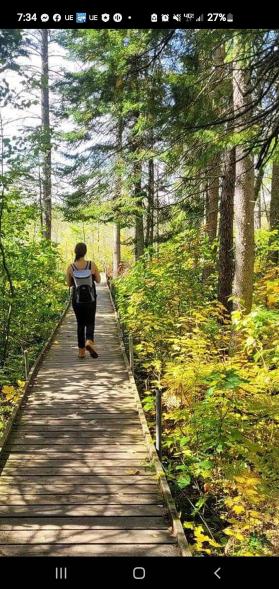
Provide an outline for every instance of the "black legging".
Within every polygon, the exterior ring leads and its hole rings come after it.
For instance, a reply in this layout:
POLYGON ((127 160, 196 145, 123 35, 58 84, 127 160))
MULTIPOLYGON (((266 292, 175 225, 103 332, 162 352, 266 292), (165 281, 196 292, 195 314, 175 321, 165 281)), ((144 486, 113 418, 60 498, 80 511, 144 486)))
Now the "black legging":
POLYGON ((77 322, 77 326, 78 348, 85 348, 85 339, 94 340, 95 320, 96 308, 96 300, 93 302, 79 304, 72 302, 72 306, 76 316, 77 322))

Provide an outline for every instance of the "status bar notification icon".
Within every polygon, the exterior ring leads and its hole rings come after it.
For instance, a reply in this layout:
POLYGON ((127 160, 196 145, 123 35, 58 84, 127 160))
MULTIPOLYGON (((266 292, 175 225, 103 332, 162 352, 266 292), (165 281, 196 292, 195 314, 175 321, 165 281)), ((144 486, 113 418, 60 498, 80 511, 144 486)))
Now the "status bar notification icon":
POLYGON ((113 20, 116 22, 121 22, 122 20, 122 14, 118 13, 115 13, 113 16, 113 20))
POLYGON ((86 19, 87 15, 86 13, 76 13, 76 22, 79 23, 86 23, 86 19))

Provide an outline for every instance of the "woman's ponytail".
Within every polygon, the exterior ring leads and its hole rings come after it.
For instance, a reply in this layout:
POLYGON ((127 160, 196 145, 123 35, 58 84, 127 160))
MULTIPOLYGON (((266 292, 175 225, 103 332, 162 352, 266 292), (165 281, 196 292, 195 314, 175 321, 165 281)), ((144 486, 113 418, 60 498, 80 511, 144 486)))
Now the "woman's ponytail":
POLYGON ((87 247, 85 243, 81 242, 77 244, 76 243, 75 250, 75 261, 76 261, 81 258, 84 257, 87 251, 87 247))

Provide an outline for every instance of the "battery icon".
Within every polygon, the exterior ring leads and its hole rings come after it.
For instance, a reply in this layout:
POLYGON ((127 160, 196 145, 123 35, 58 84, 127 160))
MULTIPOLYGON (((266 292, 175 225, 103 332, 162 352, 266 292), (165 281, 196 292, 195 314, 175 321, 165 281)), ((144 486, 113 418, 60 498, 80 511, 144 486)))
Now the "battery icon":
POLYGON ((227 13, 227 22, 233 22, 233 14, 229 13, 228 15, 227 13))

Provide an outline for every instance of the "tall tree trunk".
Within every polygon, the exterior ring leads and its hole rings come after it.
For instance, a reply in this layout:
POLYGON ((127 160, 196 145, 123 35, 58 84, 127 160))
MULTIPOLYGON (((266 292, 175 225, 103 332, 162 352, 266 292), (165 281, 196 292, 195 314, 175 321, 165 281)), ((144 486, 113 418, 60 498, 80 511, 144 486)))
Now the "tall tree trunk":
MULTIPOLYGON (((116 173, 115 194, 115 198, 116 200, 121 197, 122 191, 122 171, 121 167, 122 161, 122 151, 123 129, 123 118, 121 113, 118 120, 117 143, 117 147, 118 157, 116 173)), ((121 231, 120 222, 116 221, 114 225, 113 238, 113 278, 116 278, 118 276, 119 268, 121 257, 121 247, 120 243, 121 235, 121 231)))
MULTIPOLYGON (((236 180, 234 206, 235 216, 235 260, 234 293, 237 298, 237 306, 242 306, 247 313, 251 310, 253 293, 254 251, 254 166, 252 158, 247 154, 244 145, 240 144, 236 146, 236 180)), ((234 65, 233 76, 233 97, 235 114, 240 115, 243 110, 247 108, 250 99, 248 78, 247 71, 240 63, 239 56, 241 49, 239 46, 238 59, 234 65)), ((243 114, 239 119, 240 123, 238 131, 245 125, 247 115, 243 114)))
MULTIPOLYGON (((205 214, 206 218, 205 229, 211 244, 216 239, 217 233, 218 216, 219 196, 219 185, 221 161, 220 154, 215 154, 211 159, 208 166, 205 206, 206 210, 205 214)), ((220 109, 220 104, 222 97, 222 93, 219 82, 220 68, 224 65, 225 51, 224 43, 213 50, 212 58, 213 62, 212 82, 215 87, 212 98, 212 107, 218 112, 220 109)), ((211 274, 214 269, 214 263, 209 262, 203 271, 203 280, 206 280, 211 274)))
POLYGON ((5 194, 4 171, 4 142, 3 123, 1 113, 0 114, 0 157, 1 155, 0 172, 2 177, 0 199, 0 252, 4 273, 4 293, 5 291, 5 279, 6 277, 9 287, 9 294, 7 297, 7 304, 8 308, 6 314, 6 308, 4 314, 3 333, 0 339, 0 367, 3 368, 7 359, 12 325, 12 313, 14 308, 15 290, 11 273, 7 260, 5 248, 3 241, 4 234, 2 230, 2 226, 5 203, 5 194))
POLYGON ((141 163, 136 161, 134 164, 134 171, 133 169, 134 177, 134 195, 136 199, 136 205, 139 210, 136 214, 135 225, 135 260, 139 259, 139 258, 144 252, 144 235, 143 212, 143 204, 141 190, 141 178, 142 168, 141 163))
MULTIPOLYGON (((211 242, 217 237, 218 210, 219 198, 219 183, 221 163, 221 159, 219 154, 216 154, 211 160, 209 164, 206 203, 206 231, 211 242)), ((212 100, 213 108, 220 111, 220 102, 222 98, 222 90, 219 83, 220 69, 224 66, 225 52, 225 47, 223 43, 214 50, 212 58, 214 66, 213 79, 213 84, 215 80, 215 88, 212 100)))
POLYGON ((113 278, 116 278, 118 275, 120 260, 120 223, 114 223, 113 230, 113 278))
POLYGON ((265 168, 261 167, 258 172, 255 183, 255 201, 257 204, 257 214, 255 217, 255 222, 257 222, 257 228, 261 229, 261 216, 262 212, 261 207, 261 190, 264 173, 264 169, 265 168))
POLYGON ((155 225, 155 235, 156 253, 157 257, 159 254, 159 250, 160 228, 160 213, 159 206, 160 208, 159 193, 159 186, 160 178, 159 169, 159 165, 157 162, 156 169, 156 178, 155 199, 155 208, 156 212, 155 225))
POLYGON ((42 170, 43 174, 42 183, 44 219, 44 235, 47 239, 51 240, 51 218, 52 214, 51 183, 51 139, 50 124, 49 101, 49 76, 48 53, 48 35, 49 31, 46 29, 41 29, 41 35, 42 39, 41 46, 41 109, 42 131, 42 140, 43 162, 42 170))
POLYGON ((39 185, 39 199, 40 217, 40 224, 42 235, 43 233, 44 226, 43 211, 42 192, 42 182, 40 164, 38 170, 39 177, 38 175, 39 185))
MULTIPOLYGON (((270 230, 275 230, 279 231, 279 164, 274 162, 272 168, 272 177, 271 190, 270 213, 270 230)), ((275 264, 279 264, 279 251, 270 251, 270 258, 275 264)))
MULTIPOLYGON (((205 199, 205 229, 210 242, 213 242, 217 235, 218 212, 219 194, 220 161, 220 156, 218 155, 211 160, 210 167, 207 172, 205 199)), ((205 281, 212 273, 214 269, 214 262, 208 261, 203 270, 203 281, 205 281)))
POLYGON ((268 208, 265 197, 265 193, 266 192, 262 191, 262 201, 263 209, 264 211, 267 224, 270 224, 270 208, 268 211, 268 208))
POLYGON ((257 228, 260 229, 261 229, 262 221, 262 212, 261 191, 260 189, 257 199, 257 228))
POLYGON ((148 163, 148 205, 147 209, 146 232, 146 246, 153 245, 154 235, 154 197, 155 193, 154 188, 154 160, 155 159, 151 158, 148 163))
POLYGON ((219 262, 218 285, 218 299, 230 314, 232 310, 232 301, 228 299, 232 296, 234 264, 233 247, 233 207, 235 183, 235 149, 233 148, 224 154, 223 176, 223 180, 220 201, 220 212, 219 235, 220 240, 219 249, 219 262))
POLYGON ((218 212, 219 190, 220 163, 220 156, 216 155, 211 161, 209 172, 209 175, 207 187, 206 208, 206 230, 210 241, 212 241, 216 238, 217 232, 218 212))

